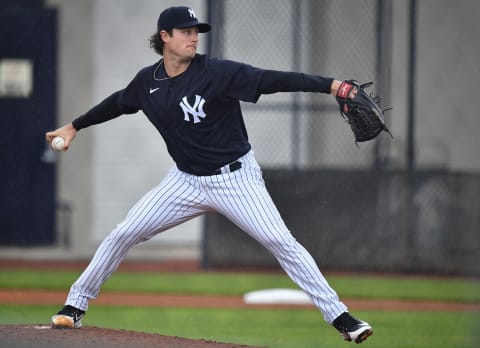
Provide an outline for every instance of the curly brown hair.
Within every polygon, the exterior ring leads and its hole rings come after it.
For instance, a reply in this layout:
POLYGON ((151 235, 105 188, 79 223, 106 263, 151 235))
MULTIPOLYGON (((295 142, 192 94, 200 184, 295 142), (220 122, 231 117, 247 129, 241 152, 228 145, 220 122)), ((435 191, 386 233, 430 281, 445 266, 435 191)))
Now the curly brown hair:
MULTIPOLYGON (((149 46, 155 50, 155 52, 159 54, 159 55, 163 55, 163 49, 164 43, 160 36, 161 35, 157 32, 153 34, 152 34, 149 39, 149 46)), ((172 36, 173 34, 173 30, 169 30, 165 32, 167 32, 169 36, 172 36)))

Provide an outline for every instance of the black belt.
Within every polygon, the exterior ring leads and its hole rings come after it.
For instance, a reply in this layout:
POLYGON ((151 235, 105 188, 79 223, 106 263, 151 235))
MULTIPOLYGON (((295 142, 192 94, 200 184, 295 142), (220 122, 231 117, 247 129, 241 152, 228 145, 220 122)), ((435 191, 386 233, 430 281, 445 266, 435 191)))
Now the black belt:
POLYGON ((210 176, 219 175, 223 173, 227 173, 236 171, 242 167, 242 162, 238 161, 235 161, 216 170, 211 172, 202 172, 186 170, 186 169, 180 167, 176 167, 180 170, 186 173, 197 176, 210 176))
MULTIPOLYGON (((240 161, 237 161, 233 162, 228 165, 229 171, 230 173, 235 171, 241 168, 242 167, 242 163, 240 161)), ((207 174, 199 175, 200 176, 209 176, 218 175, 222 174, 222 168, 216 170, 211 173, 207 174)))

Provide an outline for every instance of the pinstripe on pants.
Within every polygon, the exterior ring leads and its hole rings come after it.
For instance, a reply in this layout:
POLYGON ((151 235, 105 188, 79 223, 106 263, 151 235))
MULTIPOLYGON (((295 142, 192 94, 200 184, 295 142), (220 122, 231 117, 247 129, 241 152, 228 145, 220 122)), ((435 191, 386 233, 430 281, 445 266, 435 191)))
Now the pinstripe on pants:
POLYGON ((97 296, 101 286, 116 269, 127 254, 130 248, 139 243, 147 240, 159 233, 209 211, 217 211, 225 216, 269 250, 276 258, 281 266, 294 282, 305 291, 323 314, 326 321, 330 323, 347 309, 324 278, 312 257, 304 247, 296 241, 286 226, 265 187, 260 168, 255 159, 252 151, 239 159, 243 167, 232 173, 210 176, 195 176, 179 171, 175 166, 160 184, 149 192, 136 203, 124 219, 100 245, 87 268, 71 287, 66 303, 82 310, 88 310, 88 300, 97 296))

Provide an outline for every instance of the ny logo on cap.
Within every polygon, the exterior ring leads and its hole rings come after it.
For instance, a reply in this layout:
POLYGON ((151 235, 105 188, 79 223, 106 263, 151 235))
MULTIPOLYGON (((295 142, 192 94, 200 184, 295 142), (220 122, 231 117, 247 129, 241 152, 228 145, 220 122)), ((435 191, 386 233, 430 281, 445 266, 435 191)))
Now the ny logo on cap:
POLYGON ((197 17, 193 9, 189 8, 188 11, 190 15, 190 17, 194 18, 198 18, 197 17))

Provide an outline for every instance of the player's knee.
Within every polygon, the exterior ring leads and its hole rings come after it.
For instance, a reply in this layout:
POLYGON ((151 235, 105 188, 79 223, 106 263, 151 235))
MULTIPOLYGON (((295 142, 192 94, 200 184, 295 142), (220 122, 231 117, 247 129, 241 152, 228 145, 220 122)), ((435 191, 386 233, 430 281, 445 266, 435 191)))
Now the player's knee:
POLYGON ((134 245, 140 242, 142 238, 140 234, 138 233, 133 229, 126 228, 125 226, 120 226, 120 225, 112 231, 108 237, 111 241, 126 245, 134 245))
POLYGON ((296 247, 297 242, 295 238, 289 233, 273 233, 265 234, 261 239, 261 243, 274 254, 280 252, 280 253, 285 252, 293 251, 296 247))

